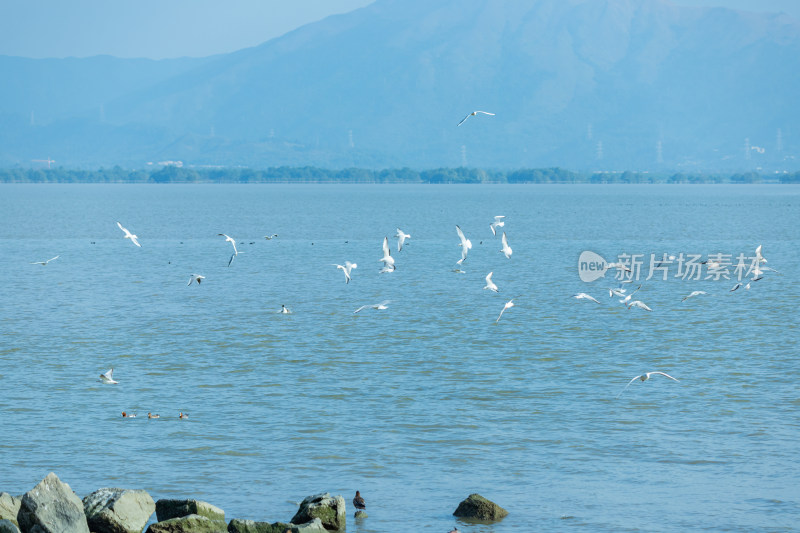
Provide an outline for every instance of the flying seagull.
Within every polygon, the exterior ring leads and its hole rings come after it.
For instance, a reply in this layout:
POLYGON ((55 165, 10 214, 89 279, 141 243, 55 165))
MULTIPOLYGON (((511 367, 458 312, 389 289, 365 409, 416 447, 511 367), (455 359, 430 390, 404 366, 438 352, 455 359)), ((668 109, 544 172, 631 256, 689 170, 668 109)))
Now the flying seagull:
POLYGON ((652 311, 652 309, 647 306, 644 302, 638 300, 634 301, 633 301, 626 305, 627 309, 629 310, 633 307, 635 307, 640 308, 647 311, 652 311))
POLYGON ((459 246, 463 247, 461 251, 462 256, 461 259, 456 263, 461 265, 467 256, 468 250, 472 248, 472 244, 470 240, 466 238, 460 226, 456 225, 457 233, 459 237, 460 241, 459 246))
POLYGON ((57 259, 61 256, 59 255, 45 261, 32 262, 29 264, 38 264, 44 266, 48 264, 48 263, 57 259))
POLYGON ((388 244, 388 238, 385 236, 382 245, 383 253, 383 257, 379 261, 384 263, 384 267, 380 271, 380 273, 391 272, 395 270, 395 260, 391 255, 390 250, 388 244))
POLYGON ((595 302, 599 304, 600 304, 600 302, 590 295, 586 293, 579 293, 572 296, 577 299, 587 299, 595 302))
POLYGON ((226 241, 227 242, 231 242, 234 252, 231 257, 229 261, 228 266, 230 266, 232 262, 236 255, 238 255, 238 251, 236 247, 236 243, 234 239, 226 234, 222 233, 218 233, 219 236, 224 236, 226 241))
POLYGON ((411 238, 411 235, 409 234, 404 233, 400 228, 397 228, 397 232, 394 236, 398 238, 398 252, 400 252, 406 239, 411 238))
MULTIPOLYGON (((632 298, 633 295, 641 289, 642 285, 641 283, 636 289, 626 296, 623 296, 623 300, 622 298, 619 302, 625 305, 628 306, 628 302, 630 302, 632 298)), ((619 289, 623 293, 627 292, 626 291, 626 290, 619 289)))
POLYGON ((502 245, 502 249, 499 251, 504 254, 506 258, 510 258, 513 252, 511 248, 508 244, 507 238, 505 232, 503 232, 501 240, 502 245))
POLYGON ((506 217, 501 215, 502 216, 494 216, 494 220, 493 222, 489 224, 491 230, 494 236, 495 234, 496 237, 496 228, 499 227, 503 227, 505 223, 502 219, 506 217))
POLYGON ((366 308, 370 308, 378 310, 384 310, 388 308, 388 304, 392 301, 386 300, 382 302, 377 304, 372 304, 364 305, 355 310, 354 314, 358 313, 366 308))
POLYGON ((486 282, 486 286, 483 287, 483 289, 487 289, 495 292, 499 292, 497 285, 493 282, 491 278, 492 278, 493 272, 490 272, 485 278, 486 282))
POLYGON ((693 291, 693 292, 686 296, 681 300, 682 302, 689 298, 700 295, 703 295, 708 294, 704 291, 693 291))
POLYGON ((351 269, 357 268, 357 264, 346 261, 345 265, 335 264, 332 265, 343 271, 346 279, 347 284, 351 279, 351 269))
POLYGON ((118 382, 114 380, 113 380, 112 376, 113 372, 113 368, 109 370, 105 373, 100 375, 101 380, 105 384, 117 384, 118 382))
POLYGON ((656 374, 664 376, 677 382, 680 382, 677 379, 663 372, 658 371, 654 372, 648 372, 645 374, 637 376, 631 379, 626 386, 617 396, 617 398, 627 389, 629 385, 638 379, 644 382, 651 378, 649 376, 656 374))
POLYGON ((762 250, 762 245, 759 245, 755 250, 757 262, 758 264, 762 263, 766 263, 767 261, 763 256, 761 252, 762 250))
POLYGON ((476 116, 476 114, 480 113, 493 116, 496 115, 493 113, 482 111, 477 110, 470 113, 465 116, 458 124, 458 126, 462 125, 470 116, 476 116))
POLYGON ((515 305, 513 302, 513 297, 512 299, 505 303, 503 308, 500 313, 497 319, 496 318, 496 323, 499 322, 500 318, 501 318, 504 311, 515 305))
POLYGON ((198 285, 200 285, 202 280, 206 278, 205 277, 201 275, 197 274, 192 274, 189 281, 188 285, 192 285, 191 284, 196 281, 198 285))
POLYGON ((132 234, 124 227, 118 221, 116 222, 119 228, 125 233, 124 238, 129 238, 137 247, 141 247, 141 246, 138 241, 138 237, 136 235, 132 234))
POLYGON ((278 234, 271 234, 273 235, 265 236, 264 237, 265 239, 270 240, 274 238, 278 237, 278 234))

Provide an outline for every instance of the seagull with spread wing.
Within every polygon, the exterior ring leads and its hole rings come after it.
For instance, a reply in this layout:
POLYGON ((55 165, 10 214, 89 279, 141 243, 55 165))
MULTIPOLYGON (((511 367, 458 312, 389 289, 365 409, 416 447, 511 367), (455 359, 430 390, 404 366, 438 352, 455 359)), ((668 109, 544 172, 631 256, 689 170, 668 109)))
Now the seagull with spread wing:
POLYGON ((383 256, 379 261, 384 263, 384 267, 380 271, 380 273, 391 272, 396 270, 395 261, 391 254, 388 244, 388 239, 389 238, 385 237, 382 244, 383 256))
POLYGON ((497 286, 492 280, 493 272, 490 272, 485 278, 486 284, 487 285, 483 287, 483 289, 487 289, 497 293, 499 292, 499 290, 497 286))
POLYGON ((462 248, 461 252, 462 258, 456 263, 461 265, 467 256, 468 251, 472 248, 472 244, 470 240, 466 238, 460 226, 456 225, 457 233, 460 240, 459 246, 462 248))
POLYGON ((357 264, 346 260, 344 265, 336 264, 332 265, 343 271, 345 276, 346 282, 348 284, 351 279, 351 269, 357 268, 357 264))
POLYGON ((397 228, 395 236, 398 240, 398 252, 400 252, 401 251, 404 244, 405 240, 411 238, 411 235, 409 234, 404 233, 400 228, 397 228))
POLYGON ((44 266, 48 264, 48 263, 57 259, 61 256, 59 255, 45 261, 32 262, 29 264, 38 264, 44 266))
POLYGON ((119 228, 125 233, 124 238, 126 238, 131 239, 131 240, 137 247, 141 247, 141 246, 138 241, 138 237, 132 233, 124 227, 118 221, 116 222, 119 228))
POLYGON ((459 122, 457 126, 459 126, 463 124, 470 116, 475 116, 479 113, 488 115, 493 116, 496 114, 488 112, 477 110, 468 114, 459 122))
POLYGON ((661 375, 666 377, 674 381, 679 382, 677 379, 663 372, 657 371, 653 372, 648 372, 642 375, 637 376, 631 379, 626 386, 617 396, 617 399, 628 387, 628 386, 638 379, 643 382, 649 380, 651 375, 661 375))

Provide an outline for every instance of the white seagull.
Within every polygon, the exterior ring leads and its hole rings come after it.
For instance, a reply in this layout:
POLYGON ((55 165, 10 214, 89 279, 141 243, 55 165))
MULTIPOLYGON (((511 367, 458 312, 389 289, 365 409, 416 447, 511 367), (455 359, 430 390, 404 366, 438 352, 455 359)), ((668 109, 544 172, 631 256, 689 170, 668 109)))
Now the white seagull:
POLYGON ((138 237, 130 232, 117 221, 118 222, 116 222, 119 228, 125 233, 124 238, 129 238, 137 247, 141 247, 141 246, 138 241, 138 237))
POLYGON ((492 278, 493 272, 490 272, 485 278, 486 282, 486 286, 483 287, 483 289, 487 289, 495 292, 499 292, 497 285, 493 282, 491 278, 492 278))
POLYGON ((457 263, 459 265, 463 263, 467 256, 468 250, 472 248, 472 244, 470 240, 466 238, 463 232, 460 227, 456 225, 457 232, 460 240, 459 246, 463 247, 461 251, 462 257, 457 263))
POLYGON ((391 272, 396 269, 395 264, 395 260, 391 255, 390 250, 388 244, 388 238, 385 236, 382 245, 383 253, 383 257, 379 261, 384 263, 384 267, 380 271, 380 273, 391 272))
POLYGON ((388 308, 388 304, 392 302, 390 300, 386 300, 382 302, 377 304, 372 304, 364 305, 355 310, 354 314, 358 313, 362 310, 366 308, 370 308, 378 310, 384 310, 388 308))
POLYGON ((278 237, 278 234, 271 234, 273 235, 265 236, 263 237, 267 240, 270 240, 274 238, 278 237))
POLYGON ((201 275, 197 274, 192 274, 189 281, 188 285, 192 285, 191 284, 196 281, 198 285, 200 285, 202 280, 206 278, 205 277, 201 275))
POLYGON ((757 262, 758 264, 762 263, 766 263, 767 261, 762 255, 761 250, 762 252, 762 245, 759 245, 755 250, 757 262))
POLYGON ((641 308, 642 309, 648 311, 652 311, 652 309, 647 306, 644 302, 637 300, 633 301, 628 304, 626 304, 627 309, 629 310, 633 307, 641 308))
POLYGON ((346 279, 347 284, 351 279, 351 269, 357 268, 357 264, 346 261, 345 265, 335 264, 332 265, 343 271, 346 279))
POLYGON ((689 298, 696 296, 703 295, 704 295, 708 294, 704 291, 693 291, 688 295, 686 296, 681 300, 682 302, 689 298))
POLYGON ((398 252, 400 252, 406 239, 412 238, 410 234, 408 234, 404 233, 400 228, 397 228, 397 231, 395 235, 398 239, 398 252))
POLYGON ((600 304, 600 302, 590 295, 586 293, 579 293, 572 296, 577 299, 587 299, 595 302, 599 304, 600 304))
POLYGON ((113 368, 109 370, 105 373, 100 375, 101 380, 105 384, 117 384, 118 382, 114 380, 113 380, 112 376, 113 372, 113 368))
POLYGON ((470 116, 476 116, 476 114, 480 113, 493 116, 496 115, 493 113, 477 110, 466 115, 458 124, 458 126, 462 125, 470 116))
MULTIPOLYGON (((625 305, 628 306, 628 302, 631 300, 633 295, 641 289, 642 285, 641 283, 637 288, 637 289, 632 292, 626 296, 623 296, 623 300, 622 298, 619 302, 625 305)), ((619 289, 620 292, 624 293, 627 291, 624 289, 619 289)))
POLYGON ((232 262, 236 255, 238 255, 238 251, 236 247, 236 243, 234 239, 226 234, 222 233, 218 233, 219 236, 224 236, 226 241, 227 242, 231 242, 234 252, 231 257, 229 261, 228 266, 230 266, 232 262))
POLYGON ((627 389, 629 385, 638 379, 644 382, 651 378, 649 376, 656 374, 664 376, 677 382, 680 382, 677 379, 663 372, 658 371, 654 372, 648 372, 645 374, 635 377, 630 380, 626 386, 617 396, 617 398, 627 389))
POLYGON ((282 307, 279 313, 284 314, 290 314, 292 313, 288 308, 287 309, 283 303, 282 306, 282 307))
POLYGON ((499 227, 503 227, 505 223, 502 219, 506 218, 504 217, 506 216, 494 216, 494 220, 493 222, 489 224, 491 230, 494 236, 495 235, 496 237, 496 228, 499 227))
POLYGON ((624 299, 625 295, 626 289, 619 287, 621 288, 610 288, 608 289, 609 293, 609 297, 617 296, 624 299))
POLYGON ((48 263, 57 259, 61 256, 59 255, 45 261, 32 262, 29 264, 38 264, 44 266, 48 264, 48 263))
POLYGON ((507 238, 505 232, 503 232, 501 240, 502 245, 502 249, 499 251, 504 254, 506 258, 510 258, 513 252, 511 248, 508 244, 507 238))
POLYGON ((503 308, 500 313, 497 319, 496 318, 496 323, 499 322, 499 321, 503 314, 505 310, 509 309, 515 305, 513 302, 513 297, 512 299, 505 303, 503 308))

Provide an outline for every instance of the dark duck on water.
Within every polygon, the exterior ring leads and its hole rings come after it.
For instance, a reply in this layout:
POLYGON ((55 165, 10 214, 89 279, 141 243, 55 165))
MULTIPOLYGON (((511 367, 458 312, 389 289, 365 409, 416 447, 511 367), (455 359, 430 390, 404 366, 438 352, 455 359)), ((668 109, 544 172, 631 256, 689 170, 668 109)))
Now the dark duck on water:
POLYGON ((361 496, 359 491, 356 491, 355 498, 354 496, 353 503, 354 507, 358 510, 365 510, 366 507, 364 498, 361 496))

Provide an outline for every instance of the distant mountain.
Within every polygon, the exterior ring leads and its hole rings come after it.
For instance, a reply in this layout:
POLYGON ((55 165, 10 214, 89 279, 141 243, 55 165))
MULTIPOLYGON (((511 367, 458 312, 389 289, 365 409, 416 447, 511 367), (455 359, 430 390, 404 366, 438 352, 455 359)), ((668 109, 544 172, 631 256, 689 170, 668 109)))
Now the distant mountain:
POLYGON ((678 7, 665 0, 378 0, 370 6, 309 25, 253 48, 201 60, 140 61, 106 58, 43 60, 0 58, 0 73, 14 69, 15 89, 0 88, 0 165, 30 164, 28 160, 49 157, 68 166, 124 165, 141 167, 149 161, 182 160, 185 164, 266 166, 289 165, 396 167, 476 166, 502 168, 561 166, 574 169, 640 170, 672 168, 683 170, 800 168, 800 106, 800 23, 785 15, 678 7), (477 108, 497 114, 472 117, 457 128, 464 115, 477 108))

